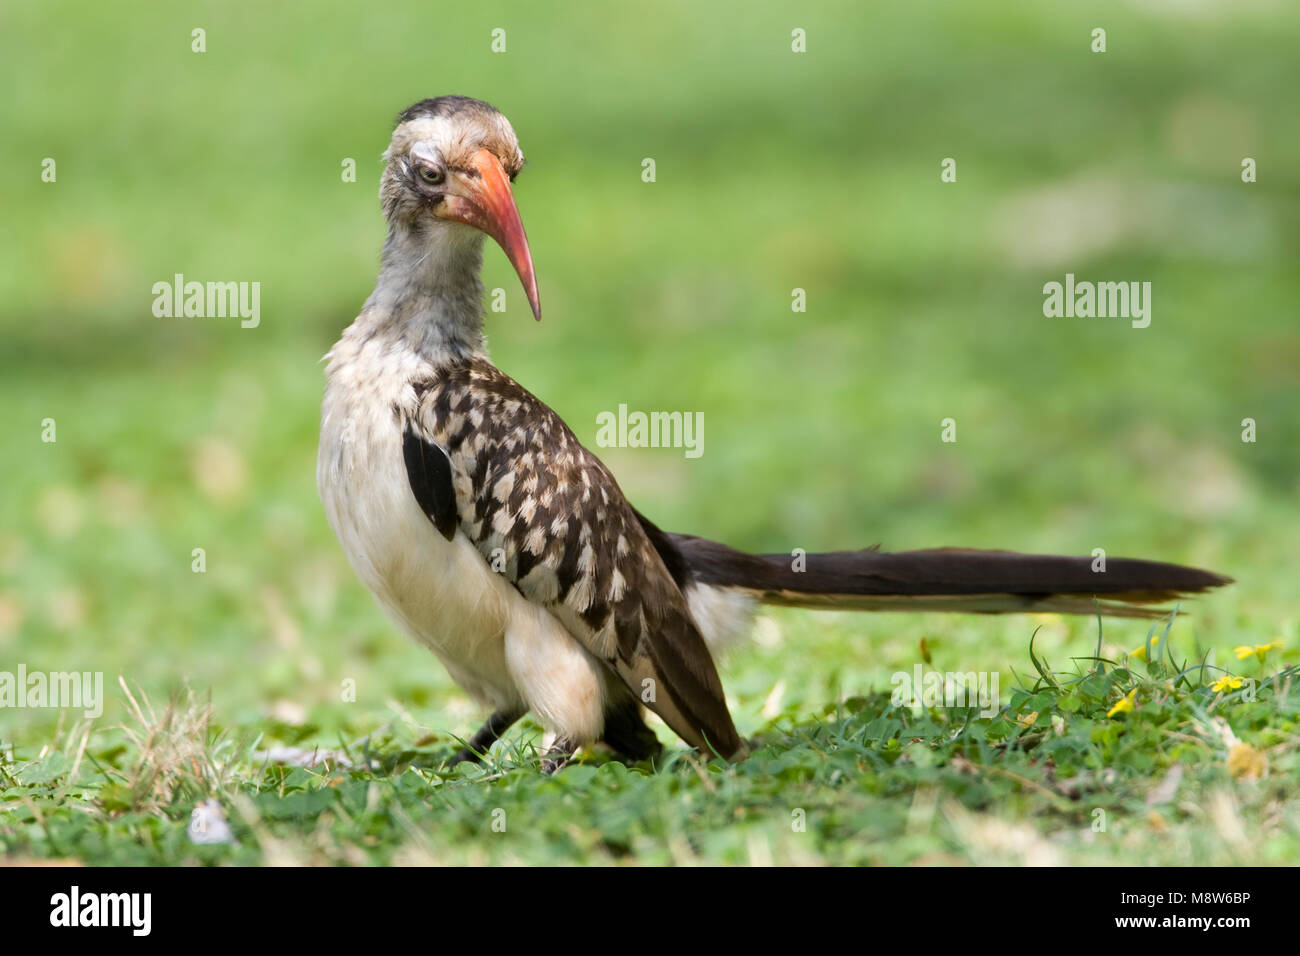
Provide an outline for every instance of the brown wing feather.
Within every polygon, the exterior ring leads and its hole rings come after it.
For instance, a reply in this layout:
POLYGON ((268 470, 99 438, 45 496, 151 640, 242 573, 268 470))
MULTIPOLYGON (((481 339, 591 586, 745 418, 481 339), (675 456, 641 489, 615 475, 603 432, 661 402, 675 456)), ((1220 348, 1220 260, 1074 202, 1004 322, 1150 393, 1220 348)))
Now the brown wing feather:
POLYGON ((504 574, 526 597, 551 609, 573 635, 613 669, 633 693, 687 742, 730 758, 744 749, 728 713, 719 676, 680 590, 613 476, 549 407, 486 361, 472 360, 448 368, 442 376, 419 387, 420 399, 413 425, 448 453, 459 525, 493 568, 504 574))

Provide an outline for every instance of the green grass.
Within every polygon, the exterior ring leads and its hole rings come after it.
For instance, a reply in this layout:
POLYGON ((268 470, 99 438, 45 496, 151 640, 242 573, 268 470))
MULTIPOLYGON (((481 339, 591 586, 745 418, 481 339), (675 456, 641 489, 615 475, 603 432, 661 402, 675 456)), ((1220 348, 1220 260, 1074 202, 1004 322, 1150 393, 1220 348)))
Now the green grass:
POLYGON ((89 727, 72 711, 0 709, 0 844, 8 855, 113 862, 765 862, 1295 863, 1297 851, 1295 528, 1300 525, 1300 273, 1300 128, 1284 92, 1300 86, 1296 11, 1212 10, 1197 18, 1108 4, 1085 12, 1025 2, 981 11, 953 1, 925 11, 830 2, 794 19, 777 5, 595 12, 586 4, 437 10, 413 1, 383 15, 327 3, 311 18, 245 3, 173 8, 55 2, 8 10, 0 37, 0 172, 7 225, 0 239, 0 669, 103 671, 107 710, 89 727), (959 545, 1150 557, 1216 568, 1238 583, 1182 608, 1151 671, 1122 661, 1149 633, 1139 622, 1090 620, 772 612, 722 670, 740 731, 761 743, 740 767, 705 767, 674 743, 657 774, 589 758, 551 780, 536 773, 537 727, 521 724, 484 768, 442 777, 439 761, 482 719, 434 660, 396 633, 349 570, 315 499, 314 459, 323 354, 369 292, 384 231, 374 192, 391 116, 414 99, 446 91, 485 97, 511 116, 530 161, 516 188, 537 263, 545 320, 533 324, 504 256, 488 251, 485 283, 507 290, 508 312, 488 315, 494 358, 595 444, 597 413, 618 407, 703 411, 706 451, 602 449, 628 496, 658 524, 761 551, 959 545), (999 673, 1001 717, 890 707, 891 676, 920 662, 922 639, 938 671, 999 673), (1153 282, 1153 325, 1043 318, 1041 286, 1065 275, 1153 282), (173 275, 262 282, 262 324, 152 317, 150 287, 173 275), (194 846, 184 832, 196 801, 220 798, 240 845, 194 846), (347 751, 353 767, 264 767, 252 754, 281 745, 347 751), (1219 718, 1268 761, 1261 780, 1233 775, 1219 718), (1255 702, 1205 689, 1225 669, 1260 681, 1255 702), (153 742, 117 682, 120 674, 160 735, 153 742), (1176 767, 1183 769, 1169 801, 1146 801, 1176 767), (1232 650, 1283 640, 1262 663, 1232 650), (1106 25, 1110 52, 1089 53, 1088 32, 1106 25), (510 53, 490 54, 489 31, 506 27, 510 53), (789 53, 791 27, 808 30, 808 54, 789 53), (958 182, 939 183, 939 161, 958 158, 958 182), (1241 157, 1258 159, 1259 182, 1240 182, 1241 157), (208 29, 208 53, 189 52, 193 27, 208 29), (957 444, 938 440, 945 417, 958 420, 957 444), (58 182, 40 182, 42 158, 57 159, 58 182), (808 290, 808 312, 789 311, 794 287, 808 290), (340 181, 343 158, 357 159, 358 183, 340 181), (1135 711, 1105 716, 1135 686, 1135 711), (657 183, 640 181, 645 156, 657 159, 657 183), (1245 417, 1257 420, 1258 441, 1240 441, 1245 417))
POLYGON ((1300 762, 1295 665, 1235 690, 1206 688, 1212 668, 1174 658, 1167 626, 1142 660, 1096 656, 1059 672, 1030 652, 1037 673, 1011 689, 1009 704, 989 721, 972 708, 895 704, 887 692, 848 697, 830 705, 768 698, 776 713, 760 727, 750 759, 738 766, 704 762, 689 751, 672 752, 658 765, 626 765, 594 755, 550 778, 538 773, 535 729, 498 748, 483 766, 444 766, 458 742, 428 731, 403 710, 364 738, 311 754, 319 727, 264 727, 262 732, 309 745, 298 766, 271 765, 252 743, 212 724, 211 705, 188 694, 157 710, 138 700, 134 724, 117 734, 80 723, 53 741, 45 756, 0 768, 8 810, 4 835, 11 852, 122 864, 233 863, 362 863, 495 864, 529 862, 647 863, 1022 864, 1084 863, 1286 864, 1300 851, 1300 819, 1291 790, 1300 762), (229 811, 233 842, 196 846, 186 838, 186 811, 214 794, 229 811))

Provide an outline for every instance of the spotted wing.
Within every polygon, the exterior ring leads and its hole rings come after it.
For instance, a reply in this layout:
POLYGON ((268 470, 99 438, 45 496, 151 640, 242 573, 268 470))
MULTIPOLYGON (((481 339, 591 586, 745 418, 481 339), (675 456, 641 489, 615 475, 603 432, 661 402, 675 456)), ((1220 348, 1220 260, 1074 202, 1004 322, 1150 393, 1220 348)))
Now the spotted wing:
POLYGON ((569 631, 620 676, 631 691, 691 744, 731 758, 744 748, 726 708, 719 676, 677 583, 650 539, 654 531, 628 503, 611 474, 550 408, 488 362, 478 360, 459 364, 417 389, 419 403, 408 425, 409 433, 443 453, 449 466, 450 493, 438 478, 442 465, 416 454, 417 466, 408 468, 417 497, 440 531, 450 514, 492 567, 504 574, 524 596, 551 609, 569 631))

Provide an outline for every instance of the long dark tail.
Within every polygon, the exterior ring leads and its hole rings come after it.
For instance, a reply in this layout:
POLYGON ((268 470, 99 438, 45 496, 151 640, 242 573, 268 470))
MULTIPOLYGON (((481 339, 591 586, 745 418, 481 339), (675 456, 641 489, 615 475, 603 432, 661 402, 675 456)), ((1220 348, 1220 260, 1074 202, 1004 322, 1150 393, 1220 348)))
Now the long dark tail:
POLYGON ((765 603, 812 608, 856 610, 930 610, 986 613, 1051 612, 1153 618, 1169 613, 1162 605, 1233 582, 1231 578, 1200 569, 1139 559, 1106 558, 1103 564, 1091 557, 1036 555, 1002 551, 949 548, 889 553, 876 550, 808 554, 801 559, 791 554, 749 555, 719 543, 688 535, 664 534, 692 579, 699 584, 745 591, 765 603))

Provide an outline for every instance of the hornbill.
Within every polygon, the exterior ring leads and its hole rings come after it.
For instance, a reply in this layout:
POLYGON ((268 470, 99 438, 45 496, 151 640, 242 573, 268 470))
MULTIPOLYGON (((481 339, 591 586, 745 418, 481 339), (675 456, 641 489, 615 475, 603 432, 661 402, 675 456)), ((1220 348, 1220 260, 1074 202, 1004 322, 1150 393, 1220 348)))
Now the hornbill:
POLYGON ((896 553, 869 550, 808 555, 800 566, 786 554, 751 555, 700 537, 664 533, 629 504, 613 476, 553 410, 492 364, 486 350, 479 274, 484 235, 498 242, 517 272, 536 318, 541 305, 529 247, 511 188, 525 161, 510 123, 491 105, 463 96, 444 96, 417 102, 399 115, 385 158, 379 197, 389 227, 375 289, 328 355, 317 477, 325 512, 355 571, 399 625, 440 659, 454 680, 492 715, 453 761, 478 760, 512 723, 531 711, 551 737, 542 765, 549 773, 564 765, 580 746, 600 741, 631 760, 653 757, 662 748, 643 718, 648 707, 688 744, 729 760, 743 759, 747 749, 728 712, 713 653, 747 630, 759 603, 821 608, 992 612, 1031 611, 1156 616, 1151 606, 1230 581, 1203 570, 1141 560, 1112 559, 1096 574, 1090 558, 944 548, 896 553))

